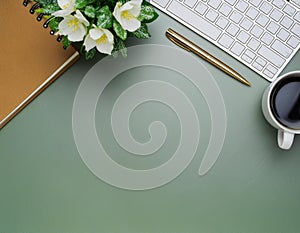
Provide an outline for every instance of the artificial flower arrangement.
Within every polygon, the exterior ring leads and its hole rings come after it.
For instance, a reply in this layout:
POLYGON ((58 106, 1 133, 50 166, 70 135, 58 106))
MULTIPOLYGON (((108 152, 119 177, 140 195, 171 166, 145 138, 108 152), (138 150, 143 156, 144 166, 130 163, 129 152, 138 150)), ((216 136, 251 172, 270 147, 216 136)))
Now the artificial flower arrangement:
POLYGON ((49 26, 53 32, 63 36, 62 42, 65 49, 73 43, 80 43, 80 52, 85 53, 86 60, 92 58, 97 51, 104 54, 111 54, 116 55, 119 50, 125 57, 127 53, 124 41, 129 37, 134 37, 143 39, 151 37, 148 31, 147 24, 152 22, 159 16, 150 4, 144 0, 33 0, 38 3, 41 7, 35 11, 42 14, 49 19, 49 26))

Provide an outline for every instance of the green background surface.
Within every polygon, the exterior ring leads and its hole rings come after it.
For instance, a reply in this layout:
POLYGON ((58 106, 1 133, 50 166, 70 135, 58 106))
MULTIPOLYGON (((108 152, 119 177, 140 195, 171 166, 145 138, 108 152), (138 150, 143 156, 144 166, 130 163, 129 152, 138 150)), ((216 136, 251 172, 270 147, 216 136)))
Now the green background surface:
MULTIPOLYGON (((164 186, 146 191, 136 191, 124 190, 108 185, 92 174, 81 160, 73 138, 72 125, 72 105, 79 84, 90 68, 103 57, 97 56, 93 61, 86 61, 82 58, 0 131, 0 233, 94 233, 98 232, 117 233, 143 233, 158 232, 165 233, 194 232, 217 233, 300 233, 300 136, 296 137, 292 149, 286 152, 278 148, 276 140, 276 130, 265 121, 261 111, 261 99, 263 92, 269 83, 258 75, 216 47, 160 12, 160 18, 150 26, 152 37, 147 40, 130 40, 128 45, 148 43, 175 46, 165 38, 164 33, 168 27, 174 28, 231 66, 253 83, 251 89, 234 80, 203 60, 203 63, 212 74, 219 86, 223 95, 227 113, 227 130, 225 142, 218 161, 207 175, 200 177, 197 173, 208 139, 209 127, 204 122, 210 118, 202 96, 193 95, 190 85, 170 71, 147 67, 130 70, 116 77, 111 86, 120 90, 141 80, 147 80, 160 75, 162 80, 171 82, 190 95, 196 109, 200 114, 204 135, 196 155, 189 167, 177 178, 164 186)), ((108 120, 110 114, 104 109, 110 109, 116 95, 108 86, 99 102, 103 108, 96 113, 106 120, 97 121, 97 130, 102 132, 104 146, 115 160, 126 166, 144 168, 155 166, 166 160, 174 151, 179 139, 180 130, 177 119, 172 111, 160 104, 148 103, 135 111, 130 122, 130 128, 134 136, 141 141, 147 140, 145 129, 153 119, 161 119, 168 129, 168 138, 165 145, 154 157, 146 161, 136 160, 129 154, 123 153, 114 140, 108 120)), ((299 69, 300 55, 299 51, 283 72, 299 69)))

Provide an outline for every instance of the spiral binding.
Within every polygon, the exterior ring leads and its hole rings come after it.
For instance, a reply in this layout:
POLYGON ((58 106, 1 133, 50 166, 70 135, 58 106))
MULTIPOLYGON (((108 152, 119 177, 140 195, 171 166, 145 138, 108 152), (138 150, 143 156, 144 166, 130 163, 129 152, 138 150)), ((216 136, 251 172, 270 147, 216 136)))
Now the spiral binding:
MULTIPOLYGON (((37 9, 40 8, 40 4, 38 3, 34 3, 36 4, 33 4, 29 11, 31 13, 29 14, 34 14, 37 9)), ((43 27, 46 28, 48 28, 50 21, 54 18, 52 17, 48 18, 43 24, 43 27)), ((41 21, 44 15, 43 13, 40 13, 36 18, 37 21, 41 21)), ((23 2, 23 6, 27 7, 30 1, 31 0, 24 0, 23 2)), ((61 42, 64 36, 63 35, 59 35, 56 40, 58 41, 56 42, 61 42)), ((50 31, 50 35, 54 35, 55 33, 55 31, 51 30, 50 31)))

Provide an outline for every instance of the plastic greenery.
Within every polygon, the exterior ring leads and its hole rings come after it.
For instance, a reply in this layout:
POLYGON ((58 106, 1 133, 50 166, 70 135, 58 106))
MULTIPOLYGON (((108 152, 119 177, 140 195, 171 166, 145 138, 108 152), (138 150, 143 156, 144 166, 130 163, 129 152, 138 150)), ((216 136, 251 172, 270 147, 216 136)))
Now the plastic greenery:
POLYGON ((63 46, 66 48, 73 43, 79 43, 81 46, 81 52, 85 54, 86 59, 92 59, 97 52, 105 54, 111 54, 115 55, 120 51, 123 56, 126 56, 127 50, 124 42, 129 37, 134 37, 144 39, 151 37, 147 25, 157 19, 158 15, 151 5, 144 0, 33 0, 40 4, 40 8, 35 11, 44 14, 45 17, 50 18, 49 27, 58 34, 64 36, 62 40, 63 46))

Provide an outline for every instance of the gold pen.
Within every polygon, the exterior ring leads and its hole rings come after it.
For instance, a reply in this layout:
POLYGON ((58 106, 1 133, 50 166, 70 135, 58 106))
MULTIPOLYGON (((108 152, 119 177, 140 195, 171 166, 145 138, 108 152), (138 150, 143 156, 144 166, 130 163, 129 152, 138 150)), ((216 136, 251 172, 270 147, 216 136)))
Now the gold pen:
POLYGON ((246 85, 251 86, 251 83, 248 81, 242 76, 230 67, 198 46, 170 28, 166 30, 166 37, 174 43, 182 48, 199 56, 218 68, 226 73, 235 79, 241 82, 246 85))

